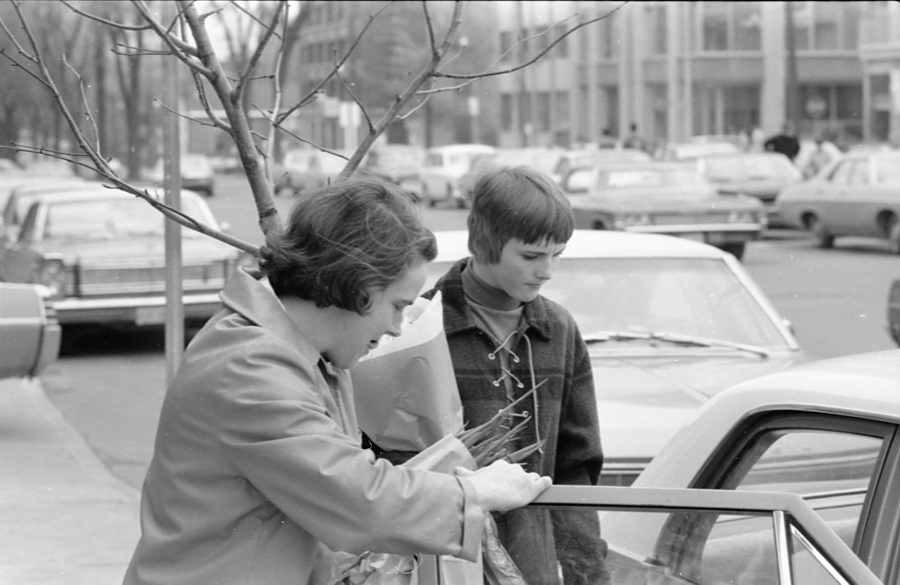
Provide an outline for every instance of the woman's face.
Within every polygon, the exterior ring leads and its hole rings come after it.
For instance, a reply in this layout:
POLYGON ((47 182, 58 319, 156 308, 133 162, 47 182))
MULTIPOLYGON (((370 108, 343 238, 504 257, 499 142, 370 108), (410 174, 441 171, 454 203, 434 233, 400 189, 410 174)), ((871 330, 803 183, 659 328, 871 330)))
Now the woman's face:
POLYGON ((324 357, 336 366, 343 368, 351 368, 364 356, 378 345, 379 340, 386 334, 396 337, 400 334, 404 310, 415 301, 425 283, 427 272, 427 262, 419 261, 406 270, 403 276, 385 289, 372 292, 372 307, 364 316, 352 311, 338 310, 338 317, 335 325, 336 341, 331 348, 323 352, 324 357))

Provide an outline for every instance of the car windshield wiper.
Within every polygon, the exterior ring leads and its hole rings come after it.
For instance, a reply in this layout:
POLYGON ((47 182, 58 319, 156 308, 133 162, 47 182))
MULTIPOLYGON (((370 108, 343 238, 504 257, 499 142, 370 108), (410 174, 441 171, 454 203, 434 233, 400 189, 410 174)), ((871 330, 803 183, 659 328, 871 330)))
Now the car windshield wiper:
POLYGON ((739 350, 755 354, 766 358, 770 356, 770 352, 763 348, 747 344, 697 336, 665 332, 666 331, 648 332, 614 331, 605 331, 583 336, 587 344, 601 343, 609 341, 654 340, 703 347, 720 347, 739 350))

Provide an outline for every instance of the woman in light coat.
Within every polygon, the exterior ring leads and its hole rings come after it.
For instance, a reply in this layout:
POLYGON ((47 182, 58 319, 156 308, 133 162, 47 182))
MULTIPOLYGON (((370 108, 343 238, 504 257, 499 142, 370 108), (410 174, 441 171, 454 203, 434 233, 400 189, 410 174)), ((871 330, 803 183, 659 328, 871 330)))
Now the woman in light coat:
POLYGON ((329 186, 294 208, 286 232, 269 238, 259 274, 237 271, 222 293, 223 307, 193 339, 164 399, 153 457, 143 486, 141 510, 142 535, 124 579, 130 585, 315 583, 328 576, 330 567, 321 563, 324 547, 353 553, 372 552, 449 554, 472 560, 479 550, 484 512, 524 506, 548 486, 551 480, 502 461, 477 471, 459 470, 455 476, 395 467, 361 448, 347 370, 376 345, 383 334, 398 335, 404 307, 413 303, 424 283, 426 264, 437 254, 433 236, 420 222, 415 209, 403 191, 369 179, 329 186))

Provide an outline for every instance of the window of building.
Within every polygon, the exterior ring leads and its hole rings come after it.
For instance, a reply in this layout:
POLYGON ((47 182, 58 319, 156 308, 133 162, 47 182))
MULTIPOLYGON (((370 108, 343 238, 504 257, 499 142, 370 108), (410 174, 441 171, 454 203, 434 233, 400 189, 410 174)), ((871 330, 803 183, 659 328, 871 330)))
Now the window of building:
POLYGON ((762 46, 761 35, 761 4, 754 2, 738 2, 730 5, 733 11, 734 49, 740 51, 760 51, 762 46))
POLYGON ((514 96, 510 94, 503 94, 500 96, 501 100, 501 128, 505 131, 511 131, 513 128, 514 96))
POLYGON ((841 5, 837 3, 827 2, 818 2, 815 7, 814 37, 815 49, 820 50, 832 50, 841 48, 839 41, 839 21, 842 12, 841 5))
POLYGON ((650 53, 653 55, 663 55, 667 53, 667 40, 668 36, 667 27, 667 5, 659 3, 647 4, 649 25, 652 32, 650 39, 650 53))
MULTIPOLYGON (((565 37, 556 44, 552 50, 552 56, 560 58, 567 58, 569 53, 568 46, 569 37, 565 37)), ((567 31, 567 27, 561 23, 553 27, 550 42, 552 42, 562 37, 567 31)))
MULTIPOLYGON (((570 105, 570 97, 568 92, 563 91, 555 92, 553 107, 553 120, 556 127, 569 127, 570 105)), ((583 89, 586 93, 586 88, 583 89)))
POLYGON ((762 19, 760 2, 725 2, 723 3, 703 3, 698 5, 701 25, 702 47, 704 51, 760 51, 762 46, 761 25, 762 19))
POLYGON ((603 26, 598 27, 602 59, 613 59, 618 57, 620 51, 619 46, 619 32, 616 26, 619 19, 617 13, 613 13, 602 20, 603 26))
POLYGON ((531 101, 531 93, 522 93, 518 95, 519 101, 519 106, 518 110, 519 116, 519 125, 524 127, 524 125, 533 123, 531 101))
POLYGON ((536 130, 541 131, 548 131, 551 127, 551 115, 550 96, 549 92, 539 92, 535 95, 536 101, 536 130))
POLYGON ((702 3, 702 22, 703 50, 708 51, 724 51, 728 49, 728 4, 716 2, 714 3, 702 3))
POLYGON ((501 31, 500 36, 500 45, 501 57, 505 60, 509 59, 510 55, 506 54, 510 51, 515 41, 513 31, 501 31))

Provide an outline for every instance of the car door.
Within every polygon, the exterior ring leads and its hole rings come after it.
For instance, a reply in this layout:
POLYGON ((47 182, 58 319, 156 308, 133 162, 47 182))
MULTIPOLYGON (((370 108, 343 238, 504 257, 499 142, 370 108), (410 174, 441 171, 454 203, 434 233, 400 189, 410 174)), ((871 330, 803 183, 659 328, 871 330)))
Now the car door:
MULTIPOLYGON (((881 582, 798 495, 786 493, 660 488, 572 486, 552 486, 528 508, 600 514, 600 535, 607 544, 604 563, 611 579, 585 578, 584 583, 626 585, 698 585, 739 584, 796 585, 877 584, 881 582)), ((481 578, 430 556, 416 568, 418 585, 482 585, 481 578)), ((595 567, 595 555, 604 556, 602 547, 582 547, 572 560, 579 566, 595 567)), ((543 585, 529 581, 527 574, 524 579, 510 578, 484 581, 514 585, 543 585)), ((482 563, 487 566, 493 561, 483 556, 482 563)))
POLYGON ((867 237, 880 237, 882 233, 878 226, 876 218, 881 208, 881 199, 879 195, 874 162, 870 159, 858 159, 851 174, 849 184, 845 187, 840 216, 841 228, 840 233, 851 235, 867 237))
POLYGON ((781 412, 766 415, 734 430, 709 460, 692 487, 743 491, 752 490, 775 491, 794 493, 802 497, 843 542, 885 582, 895 582, 900 573, 898 546, 900 539, 900 443, 897 426, 887 422, 812 412, 781 412))
POLYGON ((856 159, 848 159, 839 163, 827 178, 827 182, 821 186, 816 196, 817 202, 814 207, 816 214, 828 232, 835 235, 843 235, 849 233, 847 230, 849 223, 846 218, 850 190, 853 188, 854 181, 858 179, 859 173, 858 166, 860 161, 856 159))

